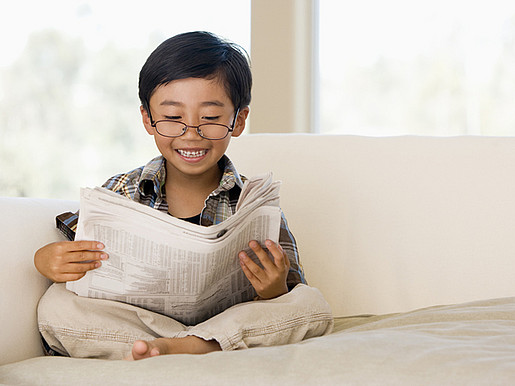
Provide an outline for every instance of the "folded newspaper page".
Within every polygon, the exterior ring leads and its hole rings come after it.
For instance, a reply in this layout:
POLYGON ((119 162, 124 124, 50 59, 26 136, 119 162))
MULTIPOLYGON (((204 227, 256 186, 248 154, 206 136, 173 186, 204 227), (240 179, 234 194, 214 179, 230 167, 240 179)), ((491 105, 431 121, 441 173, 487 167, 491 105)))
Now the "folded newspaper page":
POLYGON ((235 214, 222 223, 206 227, 184 221, 126 198, 103 188, 81 188, 80 213, 75 240, 94 240, 103 242, 109 257, 100 268, 89 272, 78 281, 67 282, 66 288, 80 296, 115 300, 131 304, 169 316, 187 325, 197 324, 219 313, 235 304, 250 300, 256 295, 253 288, 240 267, 238 253, 243 249, 259 263, 248 246, 249 240, 256 240, 263 244, 267 238, 278 243, 281 218, 279 203, 280 181, 272 182, 272 173, 246 180, 242 190, 235 214))

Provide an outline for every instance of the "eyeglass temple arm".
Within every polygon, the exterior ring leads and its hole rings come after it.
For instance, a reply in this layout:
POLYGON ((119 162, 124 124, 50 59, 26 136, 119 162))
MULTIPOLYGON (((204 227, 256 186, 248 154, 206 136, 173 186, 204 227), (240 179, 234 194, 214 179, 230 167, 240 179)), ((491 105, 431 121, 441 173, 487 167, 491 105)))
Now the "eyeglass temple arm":
POLYGON ((231 125, 231 129, 234 129, 236 122, 236 120, 238 116, 240 109, 241 108, 238 108, 235 113, 235 115, 233 119, 233 121, 231 125))
POLYGON ((150 110, 150 106, 148 102, 147 103, 143 105, 143 107, 146 112, 148 117, 149 117, 151 125, 152 126, 154 127, 155 125, 155 123, 151 114, 150 110))

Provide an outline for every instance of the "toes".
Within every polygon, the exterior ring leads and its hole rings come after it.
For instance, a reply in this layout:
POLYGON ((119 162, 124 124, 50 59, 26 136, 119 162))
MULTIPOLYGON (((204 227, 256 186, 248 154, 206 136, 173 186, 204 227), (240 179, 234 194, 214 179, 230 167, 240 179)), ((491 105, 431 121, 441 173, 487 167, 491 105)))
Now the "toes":
POLYGON ((150 350, 150 357, 159 356, 160 354, 160 350, 156 347, 155 347, 150 350))
POLYGON ((133 344, 131 356, 133 360, 137 360, 152 357, 161 355, 161 351, 159 347, 155 344, 159 342, 158 340, 153 342, 149 342, 141 340, 136 340, 133 344))
POLYGON ((134 342, 132 349, 132 356, 135 360, 144 358, 150 356, 149 353, 149 347, 147 342, 140 340, 138 340, 134 342))
POLYGON ((134 342, 133 347, 133 352, 137 353, 137 354, 141 355, 145 354, 148 350, 148 346, 147 342, 140 340, 138 340, 134 342))

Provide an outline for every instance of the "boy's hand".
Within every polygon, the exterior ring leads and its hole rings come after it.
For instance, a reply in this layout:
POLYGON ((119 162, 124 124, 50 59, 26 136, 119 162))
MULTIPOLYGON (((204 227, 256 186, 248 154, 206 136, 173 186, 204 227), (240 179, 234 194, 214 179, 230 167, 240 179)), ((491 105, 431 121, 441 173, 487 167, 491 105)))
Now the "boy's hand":
POLYGON ((290 266, 289 260, 287 256, 284 252, 281 246, 269 240, 264 243, 274 258, 272 260, 267 252, 261 247, 257 241, 254 240, 248 243, 250 247, 256 255, 261 263, 263 268, 253 262, 249 256, 242 250, 239 254, 240 264, 244 273, 254 288, 261 299, 269 299, 277 297, 288 292, 286 281, 290 266))
POLYGON ((34 258, 34 263, 37 269, 41 274, 55 282, 75 281, 81 278, 89 271, 101 266, 101 260, 106 260, 109 256, 101 250, 105 248, 103 244, 95 241, 63 241, 49 244, 43 247, 36 252, 34 258))

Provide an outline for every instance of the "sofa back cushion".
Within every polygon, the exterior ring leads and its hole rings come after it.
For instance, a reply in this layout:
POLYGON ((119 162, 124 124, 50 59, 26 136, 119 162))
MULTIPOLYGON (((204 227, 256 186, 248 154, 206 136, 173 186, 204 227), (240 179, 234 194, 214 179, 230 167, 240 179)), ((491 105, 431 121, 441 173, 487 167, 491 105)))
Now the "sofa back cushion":
POLYGON ((281 204, 293 233, 297 239, 308 282, 321 290, 331 305, 335 315, 377 314, 404 311, 427 306, 514 295, 515 257, 515 138, 459 137, 401 137, 379 138, 333 135, 286 134, 282 135, 246 135, 233 139, 229 148, 229 155, 241 173, 249 176, 272 170, 276 179, 282 180, 281 204))
POLYGON ((47 288, 50 282, 39 274, 35 268, 33 262, 34 253, 42 246, 54 241, 63 240, 55 227, 55 215, 65 211, 77 211, 78 203, 66 201, 43 199, 17 198, 0 198, 0 232, 2 243, 1 255, 0 259, 2 266, 0 270, 0 346, 2 350, 0 357, 0 364, 8 363, 42 354, 36 316, 36 310, 39 299, 47 288))

